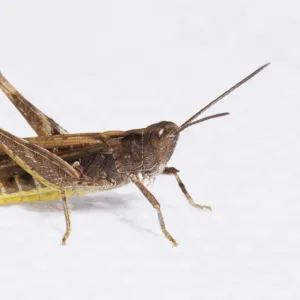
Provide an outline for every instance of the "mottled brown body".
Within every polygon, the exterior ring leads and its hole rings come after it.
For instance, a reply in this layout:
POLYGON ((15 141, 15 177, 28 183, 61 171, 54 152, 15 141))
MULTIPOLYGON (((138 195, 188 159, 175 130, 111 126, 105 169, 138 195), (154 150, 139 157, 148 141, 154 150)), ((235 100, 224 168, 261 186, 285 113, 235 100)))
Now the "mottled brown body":
POLYGON ((0 88, 12 102, 35 131, 39 137, 29 138, 19 138, 0 128, 0 204, 47 200, 62 198, 66 223, 66 231, 61 243, 65 243, 71 232, 71 224, 68 206, 68 196, 116 188, 133 182, 145 196, 157 212, 161 229, 165 236, 177 247, 177 243, 167 230, 165 224, 159 203, 154 196, 146 187, 144 183, 145 179, 153 179, 159 175, 171 175, 175 177, 179 186, 191 205, 203 209, 210 209, 210 207, 198 205, 192 199, 179 176, 176 168, 166 166, 173 154, 181 132, 192 125, 211 119, 227 115, 228 113, 217 114, 196 120, 196 118, 213 105, 265 68, 268 63, 255 71, 211 102, 180 126, 168 121, 163 121, 144 128, 125 131, 110 131, 99 133, 68 134, 66 130, 34 106, 27 100, 0 74, 0 88))
MULTIPOLYGON (((177 140, 174 138, 177 130, 177 126, 170 122, 162 122, 154 126, 152 125, 144 129, 131 130, 126 132, 116 131, 100 133, 76 134, 70 134, 55 136, 47 136, 25 139, 48 150, 67 161, 71 165, 78 163, 76 169, 79 175, 88 177, 95 181, 101 179, 112 178, 115 182, 114 188, 120 187, 131 182, 129 175, 134 172, 144 178, 150 178, 162 173, 166 165, 174 150, 177 140), (154 136, 157 131, 162 129, 169 133, 172 139, 172 143, 160 145, 160 141, 154 136)), ((32 190, 38 192, 46 186, 33 179, 29 180, 28 173, 16 163, 7 155, 0 151, 0 181, 2 188, 0 195, 1 202, 1 196, 14 194, 32 190)))

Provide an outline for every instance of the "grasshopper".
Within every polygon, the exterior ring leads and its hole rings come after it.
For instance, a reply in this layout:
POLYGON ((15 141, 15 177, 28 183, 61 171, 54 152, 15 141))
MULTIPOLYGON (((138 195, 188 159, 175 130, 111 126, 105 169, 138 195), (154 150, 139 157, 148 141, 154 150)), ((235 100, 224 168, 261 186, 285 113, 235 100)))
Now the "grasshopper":
POLYGON ((146 186, 145 181, 154 179, 158 175, 171 175, 175 177, 181 190, 191 205, 197 208, 211 210, 210 206, 203 206, 195 203, 186 188, 178 174, 178 169, 166 166, 174 151, 178 141, 180 133, 189 127, 208 120, 228 115, 229 113, 220 113, 197 119, 202 113, 260 72, 270 64, 265 64, 212 101, 186 121, 180 127, 169 121, 163 121, 144 128, 125 131, 108 131, 100 133, 90 133, 68 134, 66 130, 24 98, 0 72, 0 88, 20 112, 39 137, 19 138, 0 128, 0 204, 29 202, 62 198, 66 225, 66 230, 61 242, 64 246, 71 232, 71 224, 68 206, 68 196, 79 195, 97 191, 114 189, 132 183, 142 192, 157 212, 161 229, 165 236, 174 246, 178 245, 167 229, 159 203, 146 186))

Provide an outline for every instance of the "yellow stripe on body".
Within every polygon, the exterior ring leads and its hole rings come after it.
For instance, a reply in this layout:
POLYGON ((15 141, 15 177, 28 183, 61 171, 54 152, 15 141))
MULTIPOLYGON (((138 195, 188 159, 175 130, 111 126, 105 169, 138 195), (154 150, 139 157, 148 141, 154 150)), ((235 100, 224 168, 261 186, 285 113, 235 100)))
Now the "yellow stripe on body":
MULTIPOLYGON (((21 158, 14 154, 12 150, 5 145, 1 144, 0 147, 4 149, 7 155, 28 173, 32 176, 35 181, 35 188, 33 190, 27 191, 22 190, 22 186, 19 181, 17 176, 14 177, 15 182, 18 189, 17 192, 8 193, 6 190, 4 185, 0 181, 0 204, 9 204, 27 202, 33 202, 40 201, 53 200, 61 198, 61 192, 57 188, 57 186, 47 180, 34 170, 29 167, 21 158), (44 186, 40 185, 43 184, 44 186)), ((71 190, 66 190, 66 196, 70 196, 75 194, 75 192, 71 190)), ((82 194, 79 190, 76 194, 82 194)), ((77 174, 75 170, 73 171, 77 174)))
MULTIPOLYGON (((38 190, 33 191, 13 193, 9 194, 1 194, 0 192, 0 205, 7 204, 13 204, 25 202, 35 202, 42 201, 53 200, 61 198, 61 194, 60 191, 47 187, 38 190)), ((67 190, 69 191, 66 191, 66 195, 68 196, 84 194, 88 193, 88 191, 78 191, 76 192, 71 190, 67 190)))

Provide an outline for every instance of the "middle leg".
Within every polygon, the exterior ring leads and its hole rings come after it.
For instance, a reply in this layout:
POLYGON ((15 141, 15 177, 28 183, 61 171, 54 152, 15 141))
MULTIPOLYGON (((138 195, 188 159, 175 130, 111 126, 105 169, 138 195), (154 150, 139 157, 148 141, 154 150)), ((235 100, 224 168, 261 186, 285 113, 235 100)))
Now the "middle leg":
POLYGON ((172 243, 174 247, 178 246, 178 244, 176 241, 167 230, 166 228, 164 219, 161 211, 159 202, 158 202, 154 196, 144 185, 135 175, 132 175, 131 178, 133 182, 140 190, 149 201, 156 210, 158 215, 160 226, 162 231, 168 240, 172 243))

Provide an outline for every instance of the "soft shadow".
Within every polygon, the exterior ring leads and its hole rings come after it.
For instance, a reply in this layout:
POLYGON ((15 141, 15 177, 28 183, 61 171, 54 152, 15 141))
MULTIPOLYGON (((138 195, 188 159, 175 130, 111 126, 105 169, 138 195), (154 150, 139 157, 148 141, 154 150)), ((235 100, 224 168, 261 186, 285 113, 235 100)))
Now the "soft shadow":
POLYGON ((135 222, 134 220, 126 218, 127 217, 122 216, 121 218, 120 216, 120 221, 127 225, 133 229, 142 232, 146 232, 156 236, 160 236, 161 235, 157 233, 148 228, 146 228, 135 222))
MULTIPOLYGON (((77 196, 73 196, 69 198, 69 207, 71 211, 79 211, 102 210, 107 210, 116 211, 117 208, 126 208, 130 202, 137 199, 136 195, 130 194, 120 194, 113 192, 104 192, 91 195, 77 196)), ((63 210, 62 202, 59 198, 58 200, 43 201, 31 203, 25 203, 21 204, 21 207, 27 210, 37 212, 59 212, 63 210)))
MULTIPOLYGON (((115 192, 109 191, 107 192, 102 192, 89 195, 77 196, 73 196, 69 198, 69 207, 71 211, 85 212, 98 210, 101 211, 111 211, 121 222, 130 227, 134 230, 149 233, 156 236, 161 236, 150 229, 144 227, 139 224, 133 219, 125 217, 120 211, 119 208, 123 210, 131 206, 133 201, 139 201, 142 196, 138 197, 137 195, 131 194, 119 194, 115 192)), ((55 200, 34 202, 32 203, 23 203, 19 204, 21 208, 30 211, 41 213, 62 213, 63 209, 62 201, 59 199, 55 200)), ((149 209, 149 213, 153 210, 149 209)))

